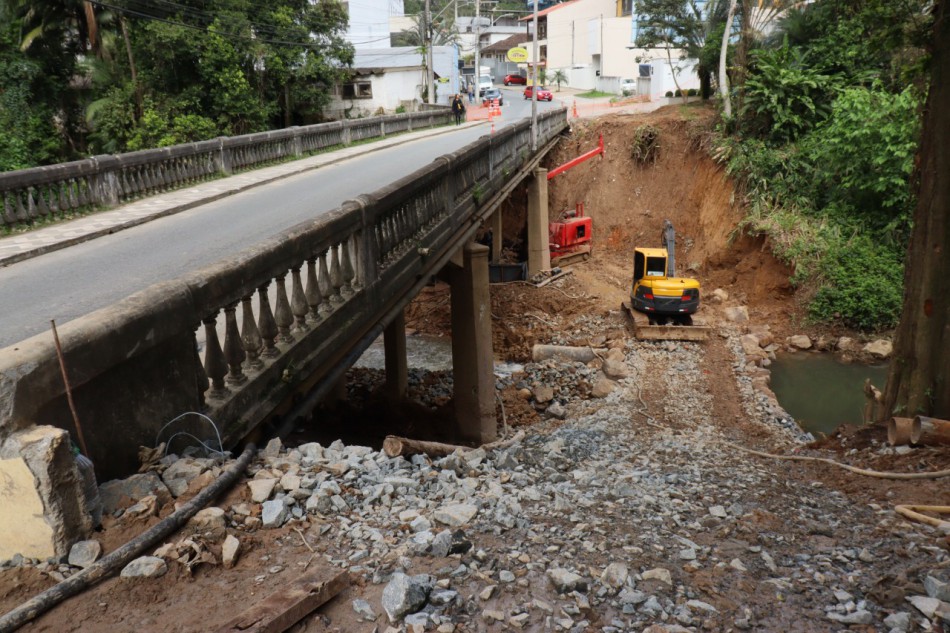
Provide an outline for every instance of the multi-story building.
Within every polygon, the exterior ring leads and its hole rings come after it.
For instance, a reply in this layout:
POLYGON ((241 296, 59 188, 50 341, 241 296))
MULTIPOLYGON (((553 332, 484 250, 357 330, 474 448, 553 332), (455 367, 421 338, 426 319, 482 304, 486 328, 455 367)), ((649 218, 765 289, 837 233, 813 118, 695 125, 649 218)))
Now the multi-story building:
MULTIPOLYGON (((560 69, 567 77, 567 86, 574 88, 619 93, 621 79, 638 79, 638 93, 656 97, 674 89, 673 71, 682 89, 698 88, 699 82, 695 72, 695 61, 681 60, 681 51, 677 49, 669 51, 669 60, 665 49, 641 49, 635 47, 635 23, 632 0, 573 0, 551 6, 538 13, 539 58, 548 75, 560 69)), ((530 42, 527 47, 531 56, 530 42)))

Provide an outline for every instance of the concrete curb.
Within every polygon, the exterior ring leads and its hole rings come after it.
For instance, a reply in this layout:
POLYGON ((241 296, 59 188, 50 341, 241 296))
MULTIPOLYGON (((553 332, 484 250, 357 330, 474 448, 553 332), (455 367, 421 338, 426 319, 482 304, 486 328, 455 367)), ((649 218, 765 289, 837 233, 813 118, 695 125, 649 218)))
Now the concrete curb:
MULTIPOLYGON (((183 212, 270 183, 355 158, 356 154, 336 157, 318 164, 303 166, 293 170, 249 183, 238 185, 221 192, 210 194, 206 197, 172 206, 141 217, 127 220, 119 220, 112 226, 95 229, 81 235, 61 239, 52 243, 29 247, 17 253, 0 256, 0 268, 66 248, 146 223, 150 221, 183 212)), ((459 129, 485 124, 487 122, 475 120, 456 127, 451 124, 432 129, 432 133, 410 139, 405 138, 405 134, 398 135, 390 142, 385 144, 377 143, 365 144, 365 149, 360 155, 394 147, 426 138, 438 136, 459 129)), ((83 217, 94 217, 95 213, 83 217)))

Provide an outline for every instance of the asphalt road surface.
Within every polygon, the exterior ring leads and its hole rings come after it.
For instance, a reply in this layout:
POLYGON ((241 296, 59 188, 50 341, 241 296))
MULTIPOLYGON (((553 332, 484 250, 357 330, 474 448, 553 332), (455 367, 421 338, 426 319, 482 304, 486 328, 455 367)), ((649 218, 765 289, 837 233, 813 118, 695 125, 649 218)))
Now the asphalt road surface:
MULTIPOLYGON (((151 285, 228 258, 254 243, 335 208, 343 201, 377 189, 415 171, 441 155, 455 151, 488 132, 486 126, 482 125, 374 152, 279 181, 186 211, 74 246, 0 268, 0 349, 49 329, 50 318, 59 325, 113 303, 151 285)), ((530 116, 531 103, 522 99, 520 89, 504 89, 503 125, 530 116)), ((539 112, 561 105, 539 103, 539 112)))

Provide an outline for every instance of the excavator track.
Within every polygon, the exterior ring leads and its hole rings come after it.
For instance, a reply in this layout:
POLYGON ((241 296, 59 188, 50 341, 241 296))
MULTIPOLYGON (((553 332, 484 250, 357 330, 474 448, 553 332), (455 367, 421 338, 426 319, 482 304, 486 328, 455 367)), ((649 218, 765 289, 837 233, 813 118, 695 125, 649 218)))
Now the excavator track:
MULTIPOLYGON (((622 302, 622 309, 630 316, 634 326, 634 334, 638 340, 665 340, 704 341, 708 339, 711 328, 702 321, 688 316, 679 322, 661 324, 653 323, 648 315, 633 309, 629 302, 622 302)), ((667 317, 671 321, 675 317, 667 317)))

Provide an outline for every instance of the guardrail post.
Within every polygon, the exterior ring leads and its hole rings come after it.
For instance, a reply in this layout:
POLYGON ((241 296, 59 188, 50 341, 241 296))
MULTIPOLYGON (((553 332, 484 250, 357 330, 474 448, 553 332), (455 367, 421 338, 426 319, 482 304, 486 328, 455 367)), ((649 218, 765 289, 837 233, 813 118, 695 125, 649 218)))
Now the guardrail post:
POLYGON ((216 140, 218 145, 213 155, 213 157, 215 168, 221 175, 230 175, 232 171, 232 167, 230 157, 228 150, 225 146, 225 142, 228 137, 218 137, 216 140))
POLYGON ((96 167, 96 173, 93 177, 93 185, 91 189, 92 197, 95 204, 105 207, 115 206, 119 203, 120 191, 117 167, 119 162, 117 157, 112 155, 101 155, 91 158, 96 167))
POLYGON ((351 144, 351 123, 348 121, 344 121, 342 131, 342 142, 345 147, 351 144))
POLYGON ((293 131, 292 144, 294 157, 298 158, 302 156, 303 153, 300 126, 294 126, 291 128, 293 131))

